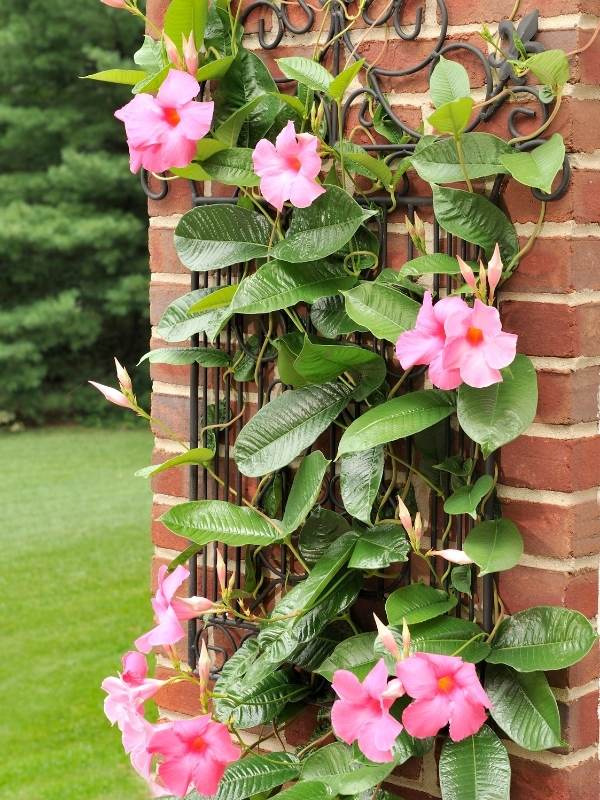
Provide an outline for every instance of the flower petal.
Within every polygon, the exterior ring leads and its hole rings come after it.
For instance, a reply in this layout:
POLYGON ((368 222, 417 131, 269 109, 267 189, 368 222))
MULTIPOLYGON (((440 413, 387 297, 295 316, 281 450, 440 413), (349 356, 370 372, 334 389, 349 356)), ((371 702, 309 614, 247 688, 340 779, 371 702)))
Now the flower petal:
POLYGON ((440 695, 436 695, 430 699, 414 700, 403 712, 402 721, 408 733, 417 738, 427 738, 435 735, 449 722, 449 705, 447 699, 440 695))
POLYGON ((433 697, 437 691, 437 681, 435 673, 427 655, 417 653, 400 662, 396 666, 396 672, 398 677, 401 681, 407 694, 416 699, 433 697))
POLYGON ((185 71, 171 69, 159 90, 156 98, 162 107, 167 108, 180 108, 192 100, 199 94, 200 88, 197 80, 185 71))

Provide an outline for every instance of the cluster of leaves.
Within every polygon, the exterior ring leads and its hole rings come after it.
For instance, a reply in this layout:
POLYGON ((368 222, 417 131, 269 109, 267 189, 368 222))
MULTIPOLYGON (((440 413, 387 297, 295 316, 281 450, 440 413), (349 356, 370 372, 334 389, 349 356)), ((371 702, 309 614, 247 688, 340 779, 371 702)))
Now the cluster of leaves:
MULTIPOLYGON (((166 349, 147 354, 151 361, 229 367, 237 380, 250 380, 264 347, 271 347, 281 381, 290 388, 264 405, 240 431, 232 455, 242 475, 263 480, 254 501, 199 500, 175 506, 161 518, 165 526, 192 542, 177 564, 210 543, 249 548, 249 575, 254 551, 273 544, 288 545, 306 574, 262 621, 257 638, 247 641, 228 661, 217 684, 214 716, 236 728, 286 724, 311 694, 321 693, 337 668, 349 669, 362 679, 380 657, 390 658, 372 632, 358 632, 349 614, 366 579, 397 570, 413 553, 431 563, 418 542, 409 539, 387 502, 396 488, 397 442, 412 436, 423 455, 423 471, 407 463, 409 479, 418 474, 442 500, 447 519, 466 514, 476 520, 463 546, 474 566, 460 566, 430 586, 420 582, 394 590, 385 603, 388 620, 400 642, 403 621, 410 626, 412 650, 456 656, 483 665, 495 725, 520 746, 535 751, 561 745, 558 709, 544 672, 572 665, 588 653, 596 638, 589 621, 575 611, 539 606, 502 619, 491 634, 458 614, 461 593, 470 593, 479 577, 514 567, 524 545, 516 525, 488 511, 496 479, 482 473, 477 458, 428 459, 441 426, 453 415, 484 459, 521 434, 534 418, 537 402, 536 373, 528 357, 520 356, 503 373, 503 381, 483 390, 463 385, 455 393, 423 388, 400 395, 388 385, 386 360, 373 349, 355 342, 356 332, 390 344, 415 325, 423 289, 421 277, 459 275, 459 264, 447 255, 423 252, 396 271, 379 269, 379 243, 372 229, 379 212, 361 181, 394 195, 398 180, 410 169, 431 184, 435 216, 441 227, 489 258, 497 241, 508 276, 521 258, 516 230, 507 215, 481 192, 473 192, 473 180, 505 174, 548 193, 566 155, 559 134, 531 150, 470 129, 476 108, 465 69, 441 57, 431 79, 431 97, 436 109, 430 121, 440 135, 422 136, 399 167, 346 140, 331 145, 324 140, 324 108, 340 110, 347 90, 364 66, 358 60, 336 77, 317 61, 295 56, 278 60, 283 74, 298 84, 294 94, 282 94, 259 57, 242 47, 238 22, 222 0, 205 10, 201 0, 173 0, 164 29, 176 44, 192 27, 205 50, 197 78, 210 81, 216 110, 212 136, 201 140, 193 165, 173 171, 181 177, 216 180, 239 190, 230 204, 206 204, 185 214, 175 230, 176 251, 186 268, 205 272, 246 264, 240 283, 192 291, 170 304, 158 326, 158 335, 171 344, 201 333, 213 344, 233 316, 286 314, 295 327, 260 346, 258 340, 236 360, 215 347, 166 349), (261 138, 273 139, 289 120, 320 137, 322 153, 333 161, 323 193, 310 207, 271 215, 258 196, 251 150, 261 138), (338 470, 345 516, 316 505, 327 471, 338 470), (334 466, 316 446, 321 434, 334 424, 343 428, 334 466), (286 503, 280 498, 281 474, 301 458, 286 503), (295 310, 299 303, 307 307, 314 334, 295 310), (393 471, 392 485, 384 485, 386 464, 393 471), (446 186, 465 181, 466 190, 446 186)), ((433 741, 416 741, 404 733, 398 738, 390 764, 372 764, 356 748, 340 743, 308 746, 301 754, 248 755, 227 769, 218 800, 373 798, 394 767, 431 749, 433 741)), ((440 781, 444 800, 509 797, 510 769, 506 749, 491 727, 486 726, 463 743, 445 742, 440 759, 440 781)), ((137 73, 93 76, 130 83, 134 92, 155 90, 169 68, 163 45, 147 40, 136 56, 137 73)), ((217 447, 214 437, 203 446, 144 471, 144 475, 188 463, 210 465, 217 447)), ((520 64, 538 75, 548 59, 534 57, 520 64)), ((394 142, 391 124, 379 115, 376 129, 394 142)), ((213 408, 213 420, 227 424, 230 410, 213 408)), ((567 79, 561 74, 543 81, 556 87, 567 79)), ((404 706, 399 700, 392 712, 401 715, 404 706)))

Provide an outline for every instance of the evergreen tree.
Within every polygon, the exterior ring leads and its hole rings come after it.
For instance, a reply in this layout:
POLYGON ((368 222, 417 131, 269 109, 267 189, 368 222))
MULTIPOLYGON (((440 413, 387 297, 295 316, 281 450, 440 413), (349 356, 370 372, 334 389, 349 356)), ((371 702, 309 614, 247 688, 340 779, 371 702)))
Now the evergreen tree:
POLYGON ((77 418, 104 408, 105 402, 86 385, 88 377, 114 384, 113 354, 129 366, 148 348, 145 200, 137 178, 129 173, 123 127, 112 114, 131 97, 130 88, 80 80, 80 76, 110 67, 133 66, 128 59, 143 39, 138 20, 93 0, 0 0, 0 50, 3 54, 0 87, 0 412, 10 412, 26 422, 77 418))

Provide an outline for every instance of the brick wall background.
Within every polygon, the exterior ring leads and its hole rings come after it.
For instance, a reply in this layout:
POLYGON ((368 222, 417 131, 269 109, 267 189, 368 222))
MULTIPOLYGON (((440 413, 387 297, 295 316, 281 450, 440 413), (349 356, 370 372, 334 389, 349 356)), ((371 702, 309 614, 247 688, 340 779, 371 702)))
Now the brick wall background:
MULTIPOLYGON (((560 202, 550 204, 540 238, 502 293, 501 306, 505 328, 519 334, 520 350, 532 357, 538 371, 540 394, 538 416, 525 435, 502 450, 499 492, 506 514, 517 523, 525 538, 525 553, 518 567, 503 576, 499 586, 509 613, 536 604, 569 605, 593 619, 598 615, 600 534, 600 437, 598 428, 600 395, 600 47, 600 42, 572 61, 573 77, 552 130, 562 132, 571 155, 573 178, 569 192, 560 202)), ((510 744, 513 767, 513 800, 593 800, 600 796, 598 700, 600 665, 597 647, 579 666, 550 676, 561 710, 565 748, 531 755, 510 744)), ((156 325, 166 305, 190 288, 190 274, 178 261, 173 246, 173 229, 182 213, 191 207, 189 187, 184 181, 172 182, 166 200, 149 202, 150 297, 152 326, 156 325)), ((572 51, 588 41, 600 17, 600 0, 522 0, 517 18, 538 6, 542 16, 538 39, 548 46, 572 51)), ((153 412, 187 437, 189 368, 152 364, 153 412)), ((167 530, 156 520, 167 508, 187 497, 187 470, 174 470, 155 477, 152 535, 155 546, 153 573, 186 545, 167 530)), ((514 0, 447 0, 450 26, 447 40, 466 40, 486 49, 476 31, 511 15, 514 0)), ((408 123, 416 127, 432 111, 426 106, 427 71, 414 76, 392 79, 383 87, 408 123)), ((385 63, 396 67, 415 62, 417 52, 430 53, 439 31, 436 0, 425 0, 425 24, 417 42, 403 42, 395 38, 388 46, 385 63)), ((439 797, 434 771, 409 762, 395 780, 404 799, 439 797)), ((532 232, 539 208, 527 189, 512 182, 505 202, 524 242, 532 232)), ((196 709, 185 685, 179 684, 161 695, 160 703, 165 715, 193 713, 196 709)), ((303 37, 286 36, 280 48, 265 58, 270 65, 274 56, 311 53, 311 33, 303 37)), ((389 251, 393 259, 403 257, 400 235, 405 232, 400 216, 391 218, 389 251)), ((469 57, 462 59, 479 94, 483 96, 481 69, 469 57)), ((360 49, 374 58, 381 46, 382 30, 375 30, 360 49)), ((506 136, 507 106, 483 129, 506 136)), ((156 432, 154 461, 161 461, 175 449, 156 432)), ((169 0, 147 0, 150 17, 159 22, 169 0)), ((412 21, 417 4, 411 0, 406 7, 406 21, 412 21)), ((258 50, 258 37, 250 32, 245 46, 258 50)), ((165 346, 153 328, 152 347, 165 346)))

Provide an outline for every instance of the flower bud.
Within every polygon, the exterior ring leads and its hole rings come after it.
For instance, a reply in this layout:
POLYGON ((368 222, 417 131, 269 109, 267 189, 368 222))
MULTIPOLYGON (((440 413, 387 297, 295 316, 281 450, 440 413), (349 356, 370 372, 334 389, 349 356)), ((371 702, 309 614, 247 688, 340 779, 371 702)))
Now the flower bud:
POLYGON ((399 518, 402 525, 405 529, 408 534, 411 534, 413 530, 413 526, 411 516, 409 511, 407 507, 401 497, 399 495, 398 500, 398 506, 399 518))
POLYGON ((411 221, 408 216, 405 216, 405 224, 407 228, 407 231, 417 251, 423 255, 427 254, 426 245, 426 235, 424 223, 416 213, 414 216, 414 225, 411 221))
POLYGON ((191 75, 195 78, 197 73, 199 64, 198 57, 198 50, 195 41, 193 31, 192 31, 187 39, 183 33, 182 36, 182 46, 185 64, 188 72, 191 75))
POLYGON ((128 651, 122 658, 122 663, 123 671, 121 676, 124 682, 130 686, 134 687, 143 684, 147 676, 148 668, 146 658, 143 654, 136 651, 128 651))
POLYGON ((388 627, 384 625, 380 619, 374 614, 374 619, 377 627, 378 635, 377 637, 385 648, 397 662, 402 658, 396 641, 392 633, 388 627))
POLYGON ((439 556, 451 563, 459 565, 469 565, 475 563, 466 554, 463 550, 448 548, 450 549, 434 550, 429 551, 428 555, 435 556, 439 556))
POLYGON ((496 244, 493 255, 488 264, 488 281, 490 293, 489 296, 489 302, 492 303, 494 297, 494 293, 497 286, 501 279, 503 270, 503 264, 498 244, 496 244))
POLYGON ((423 528, 422 520, 420 512, 417 512, 415 516, 414 527, 414 540, 416 545, 415 549, 419 549, 421 538, 422 538, 423 528))
POLYGON ((201 696, 205 696, 207 692, 210 680, 211 662, 205 641, 202 640, 200 656, 198 662, 198 678, 201 696))
POLYGON ((467 285, 474 290, 476 289, 476 281, 475 276, 471 268, 461 257, 457 256, 461 274, 467 285))
POLYGON ((120 387, 123 392, 132 392, 133 388, 131 379, 127 371, 120 363, 115 356, 114 360, 115 362, 116 372, 117 376, 120 387))
POLYGON ((226 582, 227 568, 224 560, 219 549, 216 552, 216 569, 219 586, 222 594, 226 591, 226 582))
POLYGON ((484 265, 480 260, 479 279, 479 295, 484 303, 487 296, 487 275, 486 270, 484 265))
POLYGON ((176 46, 170 37, 165 33, 163 33, 163 36, 168 59, 170 63, 174 65, 178 69, 183 69, 183 64, 182 59, 176 46))
POLYGON ((385 699, 397 699, 405 694, 405 691, 402 683, 399 679, 395 678, 388 682, 387 686, 381 696, 385 699))
POLYGON ((88 383, 101 392, 108 401, 118 406, 126 408, 133 408, 133 407, 128 398, 120 391, 111 387, 92 381, 88 381, 88 383))
POLYGON ((128 8, 124 0, 101 0, 102 3, 110 7, 121 9, 128 8))

